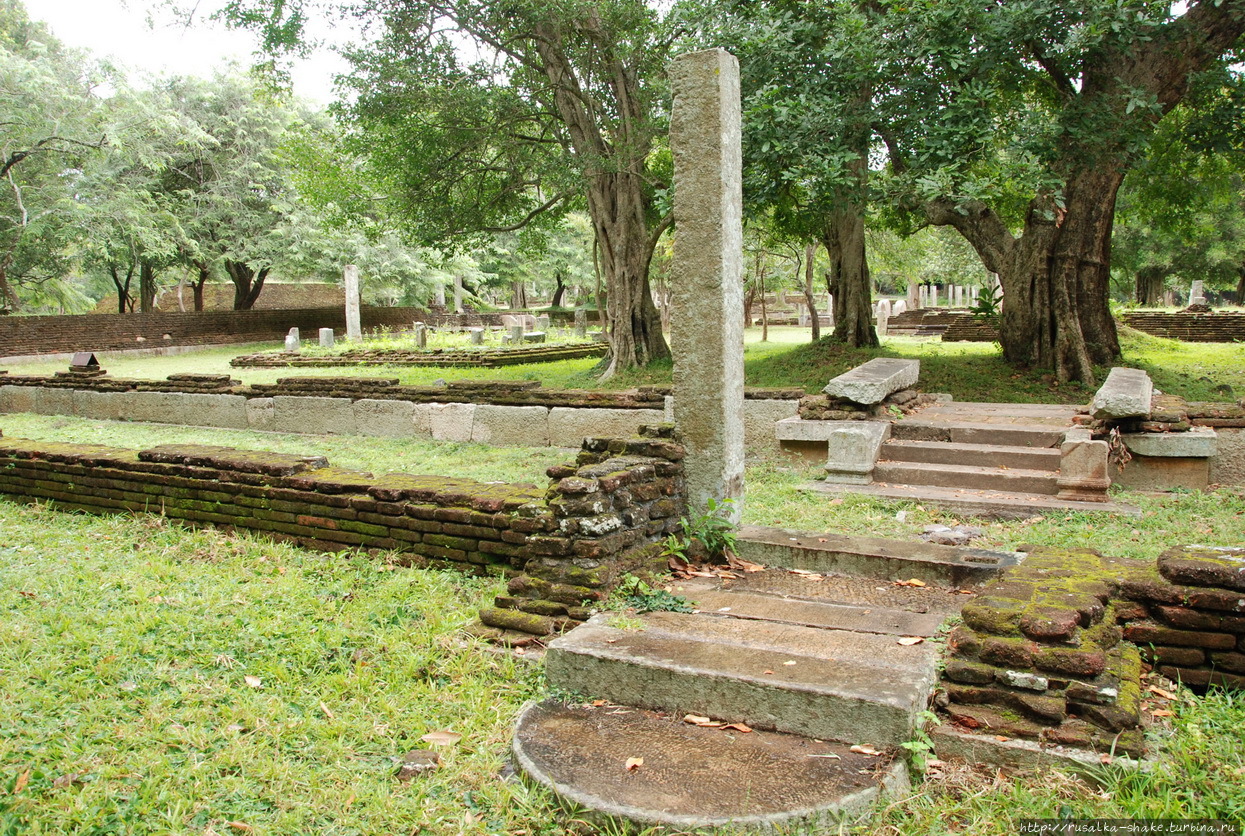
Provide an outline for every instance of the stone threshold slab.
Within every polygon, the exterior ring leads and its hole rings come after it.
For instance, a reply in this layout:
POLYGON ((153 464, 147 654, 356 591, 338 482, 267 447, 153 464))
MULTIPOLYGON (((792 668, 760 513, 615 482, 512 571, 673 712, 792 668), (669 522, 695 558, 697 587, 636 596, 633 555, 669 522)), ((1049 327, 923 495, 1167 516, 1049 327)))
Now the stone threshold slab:
POLYGON ((682 721, 679 717, 619 706, 570 705, 550 700, 525 706, 517 723, 512 749, 516 762, 526 776, 568 801, 607 816, 684 829, 727 826, 750 830, 793 824, 824 827, 863 814, 884 797, 905 792, 910 786, 904 761, 891 755, 872 756, 851 752, 850 747, 783 733, 699 727, 682 721), (643 763, 629 770, 628 758, 643 758, 643 763))
POLYGON ((804 491, 836 496, 849 493, 928 504, 964 514, 988 518, 1021 519, 1036 515, 1066 511, 1117 514, 1139 518, 1142 512, 1139 507, 1111 501, 1099 502, 1068 500, 1041 494, 1025 494, 986 490, 950 489, 931 486, 912 486, 877 483, 862 485, 851 485, 823 482, 811 482, 797 488, 804 491))
POLYGON ((1071 747, 1013 738, 1001 740, 993 735, 972 733, 944 724, 930 730, 936 756, 944 760, 956 759, 974 763, 988 764, 1004 770, 1042 773, 1053 769, 1074 774, 1100 784, 1107 770, 1150 771, 1158 764, 1157 758, 1150 756, 1141 761, 1121 754, 1105 760, 1103 753, 1071 747))

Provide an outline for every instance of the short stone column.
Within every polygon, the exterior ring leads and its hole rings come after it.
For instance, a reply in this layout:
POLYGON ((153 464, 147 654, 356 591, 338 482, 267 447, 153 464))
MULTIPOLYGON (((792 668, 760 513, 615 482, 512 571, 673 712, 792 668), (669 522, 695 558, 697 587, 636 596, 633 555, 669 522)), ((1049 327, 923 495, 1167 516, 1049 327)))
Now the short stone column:
POLYGON ((879 338, 888 336, 889 318, 890 318, 886 308, 879 307, 877 311, 876 320, 876 333, 879 338))
POLYGON ((909 280, 907 285, 906 302, 907 309, 917 309, 919 306, 919 294, 920 286, 915 280, 909 280))
POLYGON ((444 308, 446 304, 446 297, 444 285, 440 285, 435 289, 434 300, 435 305, 440 308, 444 308))
POLYGON ((474 327, 469 329, 470 339, 470 343, 473 345, 482 345, 484 341, 484 329, 480 327, 474 327))
POLYGON ((741 126, 738 60, 723 49, 715 49, 678 56, 669 67, 673 93, 670 140, 674 161, 674 215, 677 224, 671 272, 671 345, 674 358, 673 381, 675 422, 686 452, 685 467, 689 513, 703 512, 709 499, 735 499, 732 515, 737 522, 744 488, 743 364, 741 126))
POLYGON ((361 339, 360 304, 360 293, 358 269, 356 265, 346 265, 343 272, 345 292, 345 306, 347 339, 357 341, 361 339))
POLYGON ((319 339, 319 343, 321 347, 333 347, 335 343, 335 334, 332 328, 321 328, 318 333, 319 339))
POLYGON ((524 337, 525 329, 522 324, 510 326, 509 333, 510 342, 515 345, 522 344, 524 337))
POLYGON ((463 308, 464 289, 463 287, 461 275, 454 275, 454 282, 453 296, 454 300, 454 311, 457 313, 463 313, 463 308))
POLYGON ((1206 300, 1204 290, 1204 284, 1203 280, 1194 280, 1191 285, 1188 305, 1206 305, 1206 300))
POLYGON ((550 330, 551 318, 547 315, 541 315, 536 317, 536 325, 535 330, 547 332, 550 330))
POLYGON ((583 308, 574 310, 574 333, 577 338, 582 338, 586 337, 587 331, 587 313, 583 308))
POLYGON ((285 338, 284 351, 288 353, 299 353, 301 346, 300 335, 300 331, 298 327, 292 327, 287 334, 285 338))
POLYGON ((424 350, 427 346, 427 326, 422 322, 416 322, 414 325, 414 336, 416 347, 424 350))
POLYGON ((928 288, 923 285, 918 287, 918 300, 916 306, 917 309, 923 309, 928 307, 928 288))
POLYGON ((939 301, 939 290, 937 285, 931 285, 929 289, 929 307, 934 308, 938 307, 939 301))
POLYGON ((1079 427, 1067 430, 1060 448, 1061 455, 1059 475, 1057 480, 1058 496, 1064 499, 1106 502, 1109 498, 1107 492, 1111 484, 1108 461, 1109 449, 1106 441, 1094 440, 1089 429, 1079 427))

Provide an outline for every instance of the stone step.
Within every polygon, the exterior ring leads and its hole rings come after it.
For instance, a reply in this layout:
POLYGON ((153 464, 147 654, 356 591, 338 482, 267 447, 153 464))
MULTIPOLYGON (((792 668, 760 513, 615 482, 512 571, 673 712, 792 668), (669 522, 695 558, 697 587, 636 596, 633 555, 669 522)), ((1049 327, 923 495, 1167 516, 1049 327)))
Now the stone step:
MULTIPOLYGON (((758 526, 743 526, 737 535, 735 552, 744 559, 764 565, 839 575, 846 575, 891 581, 917 579, 929 584, 957 587, 973 586, 996 580, 1003 570, 1017 563, 1016 553, 947 546, 923 542, 806 532, 758 526)), ((745 580, 752 582, 754 576, 748 575, 745 580)))
POLYGON ((1054 495, 1058 492, 1057 475, 1049 471, 961 465, 879 461, 874 469, 873 477, 878 482, 912 485, 929 485, 953 488, 981 489, 1034 494, 1054 495))
POLYGON ((1008 423, 995 423, 987 421, 955 421, 915 418, 907 418, 901 421, 892 422, 891 439, 1046 448, 1056 447, 1062 443, 1065 427, 1040 424, 1008 423))
POLYGON ((931 642, 902 646, 894 636, 856 633, 703 614, 660 612, 640 616, 636 627, 610 613, 595 616, 586 624, 551 642, 546 652, 546 675, 551 688, 644 708, 722 718, 759 728, 884 748, 909 740, 919 712, 926 707, 936 675, 937 649, 931 642))
POLYGON ((835 496, 851 493, 916 503, 941 508, 961 514, 986 518, 1020 519, 1055 512, 1078 512, 1119 514, 1136 517, 1141 516, 1141 510, 1136 506, 1110 501, 1067 500, 1044 494, 1031 494, 990 490, 981 490, 923 485, 894 484, 877 482, 864 485, 851 485, 814 481, 801 486, 801 490, 835 496))
POLYGON ((705 579, 678 582, 672 587, 677 594, 691 601, 698 611, 709 614, 728 615, 733 618, 870 634, 933 637, 948 615, 940 612, 917 612, 880 606, 871 606, 792 598, 781 598, 781 606, 775 606, 776 596, 720 588, 718 583, 705 579))
POLYGON ((526 775, 568 801, 608 815, 685 830, 729 825, 750 831, 788 823, 829 827, 837 820, 862 814, 884 796, 899 794, 909 787, 904 761, 891 753, 875 756, 854 752, 847 746, 774 732, 699 727, 669 715, 612 705, 600 706, 568 704, 552 700, 528 705, 518 720, 512 748, 518 765, 526 775), (643 759, 634 769, 626 768, 630 758, 643 759))
POLYGON ((1047 471, 1058 471, 1060 464, 1060 450, 1056 448, 1038 448, 1026 446, 973 444, 933 441, 907 440, 890 440, 884 444, 881 450, 881 459, 888 461, 900 461, 950 465, 969 465, 983 467, 996 467, 1003 464, 1010 468, 1047 471))

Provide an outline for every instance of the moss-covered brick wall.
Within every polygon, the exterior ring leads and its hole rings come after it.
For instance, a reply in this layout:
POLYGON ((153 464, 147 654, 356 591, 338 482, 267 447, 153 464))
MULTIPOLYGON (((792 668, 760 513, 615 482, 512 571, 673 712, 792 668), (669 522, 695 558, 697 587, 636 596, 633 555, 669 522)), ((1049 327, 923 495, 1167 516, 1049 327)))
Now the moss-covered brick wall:
POLYGON ((396 473, 381 475, 332 467, 325 459, 200 445, 169 445, 138 451, 99 446, 0 438, 0 493, 22 501, 54 501, 58 507, 95 513, 148 512, 191 523, 254 530, 278 540, 333 552, 353 547, 392 550, 414 565, 450 566, 473 572, 500 571, 511 578, 510 590, 482 613, 481 635, 503 640, 560 631, 587 617, 586 607, 606 596, 619 573, 653 557, 653 544, 675 530, 684 508, 683 448, 672 440, 670 427, 644 427, 646 435, 631 439, 586 439, 577 461, 551 470, 549 486, 480 483, 472 480, 396 473))
POLYGON ((1030 548, 1025 562, 962 608, 963 623, 950 633, 939 706, 958 725, 995 734, 1141 755, 1145 747, 1140 715, 1142 665, 1154 666, 1164 675, 1196 688, 1217 685, 1245 688, 1245 549, 1186 546, 1169 549, 1154 562, 1108 557, 1089 549, 1030 548))
POLYGON ((306 355, 277 352, 265 352, 239 356, 231 359, 231 366, 272 368, 293 367, 355 367, 368 365, 497 368, 506 366, 604 356, 608 349, 606 343, 580 343, 562 344, 551 343, 522 347, 490 349, 432 350, 351 350, 337 355, 306 355))
POLYGON ((1131 327, 1158 336, 1193 342, 1237 342, 1245 340, 1245 314, 1226 312, 1212 313, 1182 312, 1173 313, 1151 312, 1137 312, 1124 314, 1124 322, 1131 327))

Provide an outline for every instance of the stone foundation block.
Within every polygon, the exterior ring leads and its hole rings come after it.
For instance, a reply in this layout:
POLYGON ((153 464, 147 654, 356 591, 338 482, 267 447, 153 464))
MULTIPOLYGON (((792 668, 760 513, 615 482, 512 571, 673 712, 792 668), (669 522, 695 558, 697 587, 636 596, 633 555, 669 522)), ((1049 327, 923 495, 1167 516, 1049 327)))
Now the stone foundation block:
POLYGON ((349 398, 304 397, 274 395, 275 429, 282 432, 318 434, 357 434, 357 429, 352 402, 349 398))
POLYGON ((548 425, 550 445, 571 447, 580 445, 584 438, 606 436, 627 437, 636 435, 641 424, 661 423, 665 418, 664 410, 648 409, 634 410, 630 409, 553 407, 549 410, 548 425))
POLYGON ((506 406, 478 404, 475 410, 471 434, 471 441, 499 446, 549 446, 548 408, 540 406, 506 406))
POLYGON ((45 415, 74 415, 74 408, 73 389, 63 389, 39 387, 35 389, 34 412, 45 415))
POLYGON ((839 423, 829 437, 826 468, 827 481, 850 484, 867 484, 872 482, 874 469, 882 446, 890 435, 891 426, 889 422, 873 422, 864 421, 845 424, 839 423))
POLYGON ((1117 367, 1112 369, 1103 385, 1094 396, 1091 406, 1094 417, 1112 420, 1149 416, 1153 394, 1153 385, 1146 372, 1136 369, 1117 367))
POLYGON ((246 407, 247 424, 249 429, 261 431, 274 431, 276 427, 275 410, 272 397, 267 398, 255 398, 247 400, 246 407))
POLYGON ((427 404, 430 434, 435 441, 468 442, 472 440, 474 418, 477 406, 469 404, 427 404))
POLYGON ((416 435, 415 424, 415 404, 408 401, 361 399, 353 403, 355 425, 360 435, 401 438, 408 438, 416 435))
POLYGON ((7 413, 33 413, 35 401, 35 387, 4 385, 0 387, 0 411, 7 413))
POLYGON ((891 358, 875 358, 831 380, 822 391, 829 395, 868 405, 882 402, 891 393, 915 386, 919 376, 920 361, 891 358))

